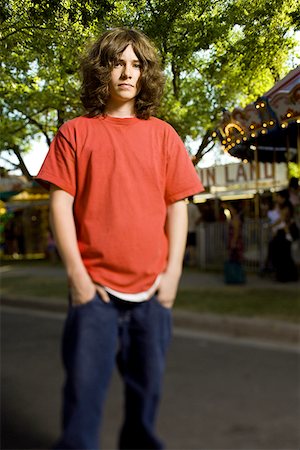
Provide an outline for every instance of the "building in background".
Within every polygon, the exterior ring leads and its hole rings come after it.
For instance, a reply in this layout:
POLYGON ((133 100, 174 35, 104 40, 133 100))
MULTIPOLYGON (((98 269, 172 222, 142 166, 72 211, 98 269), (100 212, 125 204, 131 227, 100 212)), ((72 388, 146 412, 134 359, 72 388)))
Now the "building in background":
POLYGON ((224 150, 234 156, 249 161, 279 163, 283 162, 287 163, 291 162, 300 163, 300 65, 254 102, 243 108, 235 108, 232 112, 224 111, 222 120, 214 133, 214 137, 218 137, 224 150))

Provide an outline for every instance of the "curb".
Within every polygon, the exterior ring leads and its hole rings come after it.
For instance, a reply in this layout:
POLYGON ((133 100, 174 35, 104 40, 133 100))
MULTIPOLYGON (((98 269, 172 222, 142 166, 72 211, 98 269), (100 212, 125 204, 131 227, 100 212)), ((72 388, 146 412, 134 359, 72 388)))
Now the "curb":
MULTIPOLYGON (((175 308, 173 312, 173 322, 175 327, 179 327, 196 331, 202 331, 214 334, 220 334, 237 338, 253 338, 266 341, 265 340, 300 345, 300 326, 296 324, 280 321, 267 319, 253 318, 246 318, 231 316, 225 316, 210 314, 201 314, 189 311, 177 309, 175 308)), ((15 297, 4 295, 1 302, 3 306, 7 306, 19 308, 40 310, 50 312, 67 313, 67 304, 65 300, 58 301, 52 298, 15 297)))
POLYGON ((300 326, 282 321, 256 318, 246 318, 231 316, 223 316, 211 314, 199 314, 183 310, 174 310, 174 325, 195 330, 224 335, 237 338, 253 338, 265 341, 273 341, 283 343, 288 343, 296 345, 300 345, 300 326))
POLYGON ((6 306, 27 309, 32 309, 45 311, 61 313, 67 313, 67 304, 66 300, 57 301, 57 298, 54 299, 50 298, 32 297, 18 296, 18 297, 3 295, 1 298, 1 305, 6 306))

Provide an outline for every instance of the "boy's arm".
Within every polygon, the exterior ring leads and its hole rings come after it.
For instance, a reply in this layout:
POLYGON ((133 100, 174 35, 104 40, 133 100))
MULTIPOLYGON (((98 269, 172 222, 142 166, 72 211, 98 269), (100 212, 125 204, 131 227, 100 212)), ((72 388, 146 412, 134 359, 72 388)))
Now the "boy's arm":
POLYGON ((162 275, 158 291, 158 298, 162 305, 168 308, 172 307, 176 296, 178 285, 182 271, 182 267, 186 244, 187 232, 188 225, 187 206, 185 199, 174 203, 168 206, 167 215, 167 233, 169 244, 168 264, 165 271, 162 275))
POLYGON ((105 302, 110 300, 108 295, 103 288, 93 283, 84 265, 78 248, 74 218, 73 213, 73 209, 74 197, 68 193, 52 185, 50 193, 50 218, 51 226, 58 250, 65 266, 69 283, 71 296, 73 304, 82 304, 87 302, 92 299, 97 290, 105 302))

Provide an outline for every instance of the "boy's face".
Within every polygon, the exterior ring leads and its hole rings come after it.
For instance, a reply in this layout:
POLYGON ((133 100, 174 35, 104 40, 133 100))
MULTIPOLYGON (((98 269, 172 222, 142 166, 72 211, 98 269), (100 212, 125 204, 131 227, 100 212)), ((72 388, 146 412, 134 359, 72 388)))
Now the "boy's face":
POLYGON ((113 68, 111 74, 111 80, 109 84, 110 98, 114 103, 123 103, 130 102, 134 103, 134 100, 139 91, 139 81, 141 73, 141 64, 133 49, 131 44, 129 44, 120 56, 113 68))

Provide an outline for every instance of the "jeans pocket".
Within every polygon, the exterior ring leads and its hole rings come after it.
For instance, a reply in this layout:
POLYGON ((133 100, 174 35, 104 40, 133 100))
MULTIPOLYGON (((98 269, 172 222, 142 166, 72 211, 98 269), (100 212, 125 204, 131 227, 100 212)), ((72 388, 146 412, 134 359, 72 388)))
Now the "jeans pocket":
POLYGON ((91 305, 98 300, 99 295, 98 292, 95 292, 94 296, 86 302, 77 304, 72 303, 72 299, 71 302, 71 307, 76 309, 80 309, 91 305))
POLYGON ((167 307, 162 304, 159 300, 157 296, 158 295, 154 295, 152 298, 154 302, 164 310, 170 312, 170 314, 173 308, 171 307, 167 307))

